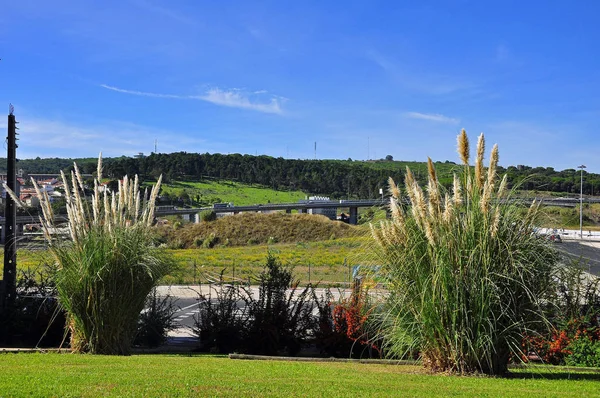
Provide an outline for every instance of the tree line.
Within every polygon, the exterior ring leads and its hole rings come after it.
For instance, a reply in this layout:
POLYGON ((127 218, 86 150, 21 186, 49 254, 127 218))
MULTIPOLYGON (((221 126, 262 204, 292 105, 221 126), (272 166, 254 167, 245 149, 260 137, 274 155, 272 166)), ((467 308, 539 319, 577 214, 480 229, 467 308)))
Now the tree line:
MULTIPOLYGON (((114 178, 137 174, 144 180, 155 180, 161 173, 166 181, 181 180, 191 180, 200 181, 204 179, 231 180, 249 184, 257 184, 279 190, 300 190, 307 193, 326 195, 336 199, 349 198, 378 198, 380 188, 386 189, 388 176, 398 182, 402 181, 406 164, 410 166, 419 181, 424 182, 426 178, 426 164, 419 162, 406 162, 381 159, 377 161, 327 160, 306 160, 277 158, 263 155, 219 154, 178 152, 169 154, 154 154, 141 158, 122 157, 104 159, 105 175, 114 178)), ((580 170, 572 169, 557 171, 550 167, 511 166, 506 168, 499 167, 499 174, 507 174, 510 187, 516 185, 521 189, 572 194, 580 193, 580 170)), ((25 175, 32 173, 54 173, 71 168, 76 161, 83 173, 94 173, 96 169, 96 158, 65 159, 58 158, 19 160, 16 169, 22 169, 25 175)), ((584 172, 583 192, 587 195, 597 195, 600 191, 600 174, 584 172)), ((453 173, 457 166, 452 162, 435 162, 441 184, 450 187, 453 173)), ((0 158, 0 173, 6 173, 6 158, 0 158)))

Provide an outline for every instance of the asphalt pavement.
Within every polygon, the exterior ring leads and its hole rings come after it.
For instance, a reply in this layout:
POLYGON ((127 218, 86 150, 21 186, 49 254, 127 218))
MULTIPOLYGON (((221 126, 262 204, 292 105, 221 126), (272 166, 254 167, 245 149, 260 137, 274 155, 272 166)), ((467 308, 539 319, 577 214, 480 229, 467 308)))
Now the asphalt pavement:
POLYGON ((570 259, 574 261, 578 261, 580 265, 587 269, 589 273, 600 277, 600 241, 591 241, 571 240, 563 239, 563 243, 556 243, 556 247, 570 259))

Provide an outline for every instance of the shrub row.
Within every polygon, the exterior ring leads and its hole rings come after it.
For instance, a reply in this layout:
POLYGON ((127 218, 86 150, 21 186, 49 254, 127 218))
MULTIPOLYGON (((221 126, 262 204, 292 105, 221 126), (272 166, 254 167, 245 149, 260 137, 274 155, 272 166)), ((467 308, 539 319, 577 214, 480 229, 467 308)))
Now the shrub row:
POLYGON ((364 352, 363 348, 374 348, 365 332, 368 314, 366 295, 356 288, 350 298, 337 303, 333 303, 331 291, 327 290, 323 296, 318 297, 314 285, 309 285, 302 290, 298 288, 298 281, 293 279, 292 270, 282 265, 273 255, 269 253, 264 270, 255 278, 259 288, 258 297, 254 297, 247 285, 237 285, 225 284, 221 274, 221 282, 211 286, 209 295, 199 295, 199 312, 195 317, 195 332, 200 340, 200 350, 205 352, 226 353, 237 352, 268 355, 296 355, 304 348, 313 344, 322 354, 346 357, 354 355, 380 355, 379 351, 368 350, 364 352))

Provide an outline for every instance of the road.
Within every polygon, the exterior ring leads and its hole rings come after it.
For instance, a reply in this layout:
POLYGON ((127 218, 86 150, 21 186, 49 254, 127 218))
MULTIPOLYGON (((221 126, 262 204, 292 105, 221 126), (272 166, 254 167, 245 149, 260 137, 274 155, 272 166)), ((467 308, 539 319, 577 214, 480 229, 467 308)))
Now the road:
POLYGON ((581 265, 587 268, 588 272, 594 275, 600 276, 600 241, 578 240, 563 239, 563 243, 557 243, 556 246, 562 253, 566 254, 569 259, 581 261, 581 265))
MULTIPOLYGON (((195 286, 190 286, 174 285, 172 286, 158 286, 157 291, 158 295, 163 296, 169 294, 176 300, 174 304, 178 309, 174 315, 175 320, 178 325, 178 329, 168 334, 169 336, 176 337, 193 337, 192 329, 198 313, 198 299, 200 294, 207 296, 210 291, 209 285, 195 286)), ((332 288, 331 292, 335 301, 342 297, 346 297, 350 295, 350 289, 338 289, 332 288)), ((251 286, 248 291, 257 299, 259 291, 258 286, 251 286)), ((317 297, 322 297, 325 293, 325 288, 316 288, 317 297)), ((217 294, 213 289, 212 293, 213 301, 217 294)), ((244 302, 240 301, 238 305, 239 308, 243 307, 244 302)), ((302 292, 302 288, 298 288, 296 293, 302 292)), ((292 291, 288 289, 288 294, 292 291)))

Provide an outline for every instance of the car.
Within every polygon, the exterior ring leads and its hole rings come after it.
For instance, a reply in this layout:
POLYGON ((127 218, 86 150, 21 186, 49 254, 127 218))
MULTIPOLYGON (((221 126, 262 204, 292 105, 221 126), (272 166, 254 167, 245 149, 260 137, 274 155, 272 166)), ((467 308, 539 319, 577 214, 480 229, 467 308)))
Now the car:
POLYGON ((560 235, 558 234, 550 234, 552 235, 548 235, 548 239, 553 242, 556 243, 562 243, 562 239, 560 235))

